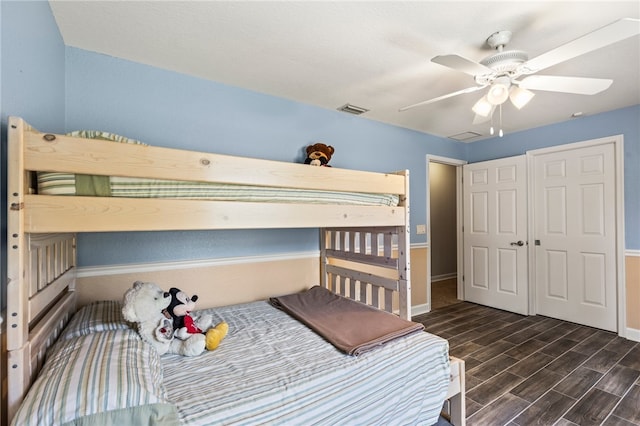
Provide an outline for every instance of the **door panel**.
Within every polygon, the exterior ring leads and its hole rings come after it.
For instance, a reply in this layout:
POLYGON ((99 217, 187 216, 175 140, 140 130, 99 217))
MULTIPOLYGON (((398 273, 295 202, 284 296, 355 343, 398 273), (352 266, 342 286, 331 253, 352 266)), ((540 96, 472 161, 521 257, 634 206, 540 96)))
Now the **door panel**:
POLYGON ((505 293, 509 293, 513 295, 517 295, 517 268, 513 268, 517 263, 516 250, 497 249, 498 259, 498 281, 497 285, 498 291, 505 293))
POLYGON ((535 247, 536 271, 536 295, 537 313, 613 331, 617 331, 616 268, 615 246, 616 242, 615 213, 615 161, 613 143, 539 155, 534 157, 534 226, 535 238, 541 243, 535 247))
POLYGON ((463 236, 464 240, 464 276, 465 300, 523 314, 528 314, 527 235, 526 159, 524 155, 503 159, 471 164, 463 166, 464 218, 463 236))

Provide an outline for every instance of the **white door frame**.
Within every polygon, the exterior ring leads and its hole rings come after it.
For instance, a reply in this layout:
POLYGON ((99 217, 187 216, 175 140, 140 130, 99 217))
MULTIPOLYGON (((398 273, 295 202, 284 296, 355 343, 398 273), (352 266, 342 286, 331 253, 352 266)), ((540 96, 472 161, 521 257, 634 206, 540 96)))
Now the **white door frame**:
MULTIPOLYGON (((623 135, 615 135, 607 137, 527 151, 528 179, 528 199, 529 205, 533 205, 534 183, 534 166, 535 156, 545 154, 583 148, 610 143, 614 144, 616 200, 616 256, 618 335, 626 339, 626 284, 625 267, 624 210, 624 156, 623 135)), ((536 276, 536 267, 529 267, 529 307, 532 314, 537 312, 535 288, 536 276)), ((535 218, 532 210, 529 216, 528 230, 530 237, 530 243, 534 242, 536 237, 534 231, 535 218)), ((536 250, 529 250, 529 265, 535 265, 536 259, 536 250)))
POLYGON ((427 312, 430 312, 432 308, 431 291, 431 250, 430 201, 429 164, 431 162, 455 166, 456 168, 456 228, 457 250, 457 298, 464 301, 464 290, 462 278, 463 274, 463 244, 462 237, 463 215, 462 172, 462 167, 468 161, 428 154, 426 157, 426 215, 427 249, 427 275, 426 280, 427 302, 427 312))

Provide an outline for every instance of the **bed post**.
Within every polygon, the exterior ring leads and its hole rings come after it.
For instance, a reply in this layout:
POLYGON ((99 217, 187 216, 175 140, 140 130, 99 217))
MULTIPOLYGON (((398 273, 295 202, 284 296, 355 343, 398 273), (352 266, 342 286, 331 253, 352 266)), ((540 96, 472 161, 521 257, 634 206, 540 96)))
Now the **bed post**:
POLYGON ((400 205, 405 207, 405 225, 398 230, 398 268, 399 280, 398 284, 399 288, 399 306, 400 316, 405 319, 411 320, 411 281, 410 258, 410 214, 409 191, 410 187, 409 182, 409 169, 398 173, 405 176, 405 195, 400 201, 400 205))
POLYGON ((320 256, 320 286, 324 288, 328 288, 329 284, 328 280, 326 267, 327 263, 326 245, 327 245, 326 237, 327 233, 324 228, 320 228, 319 231, 320 256))
POLYGON ((24 141, 23 137, 25 123, 19 118, 9 117, 8 138, 9 143, 8 152, 8 189, 8 212, 7 259, 8 263, 7 268, 8 275, 7 298, 10 303, 7 307, 7 350, 13 350, 21 348, 28 340, 28 316, 26 299, 27 295, 25 281, 25 263, 28 246, 24 228, 23 194, 25 193, 25 178, 23 149, 24 141))
POLYGON ((23 152, 25 123, 19 118, 9 117, 8 130, 8 156, 9 160, 7 166, 8 185, 7 240, 7 272, 8 276, 7 293, 7 358, 8 364, 7 369, 8 381, 11 385, 8 391, 8 419, 12 418, 29 385, 30 380, 29 373, 30 351, 28 346, 29 318, 28 320, 27 285, 25 278, 25 265, 28 247, 24 227, 23 195, 25 191, 26 179, 24 168, 24 156, 23 152))
POLYGON ((75 268, 76 252, 75 233, 28 233, 27 217, 24 204, 26 196, 31 190, 31 179, 25 155, 26 135, 33 129, 20 118, 10 117, 8 131, 8 163, 7 262, 7 313, 6 317, 7 375, 7 420, 11 420, 44 361, 46 351, 53 343, 75 309, 75 268))

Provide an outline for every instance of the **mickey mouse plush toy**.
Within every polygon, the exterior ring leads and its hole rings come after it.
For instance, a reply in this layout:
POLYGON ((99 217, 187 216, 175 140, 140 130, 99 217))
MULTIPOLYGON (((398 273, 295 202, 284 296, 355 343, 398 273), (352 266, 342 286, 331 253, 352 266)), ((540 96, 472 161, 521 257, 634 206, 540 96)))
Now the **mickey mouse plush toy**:
POLYGON ((202 332, 204 331, 197 327, 193 318, 189 313, 195 309, 195 303, 197 300, 198 296, 194 295, 191 297, 186 293, 177 288, 174 287, 169 290, 171 297, 171 301, 167 309, 173 319, 173 327, 176 332, 180 331, 183 333, 193 334, 202 332))
POLYGON ((184 292, 177 288, 173 287, 168 291, 171 296, 171 301, 166 311, 173 319, 174 336, 182 340, 187 339, 193 334, 205 334, 206 349, 211 350, 215 349, 226 335, 228 331, 228 326, 226 322, 221 322, 214 326, 214 319, 212 315, 202 315, 194 318, 190 314, 195 308, 195 303, 198 298, 197 294, 190 297, 184 292))

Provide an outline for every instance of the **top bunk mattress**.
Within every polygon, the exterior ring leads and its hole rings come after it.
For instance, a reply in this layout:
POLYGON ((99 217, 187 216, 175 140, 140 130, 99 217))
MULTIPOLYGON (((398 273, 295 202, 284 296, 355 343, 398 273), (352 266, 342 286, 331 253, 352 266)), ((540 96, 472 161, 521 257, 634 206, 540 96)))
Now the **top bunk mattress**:
MULTIPOLYGON (((137 198, 161 198, 256 202, 320 204, 378 206, 398 206, 400 197, 395 194, 386 194, 302 189, 226 183, 173 180, 149 178, 93 175, 41 171, 37 172, 37 193, 46 195, 91 196, 137 198)), ((68 136, 137 145, 147 145, 139 141, 107 132, 82 130, 68 133, 68 136)))
POLYGON ((293 203, 383 206, 398 206, 399 196, 392 194, 382 194, 310 190, 218 183, 211 183, 113 176, 101 176, 48 172, 39 172, 37 176, 38 186, 38 194, 49 195, 93 196, 136 198, 165 198, 228 201, 293 203))

